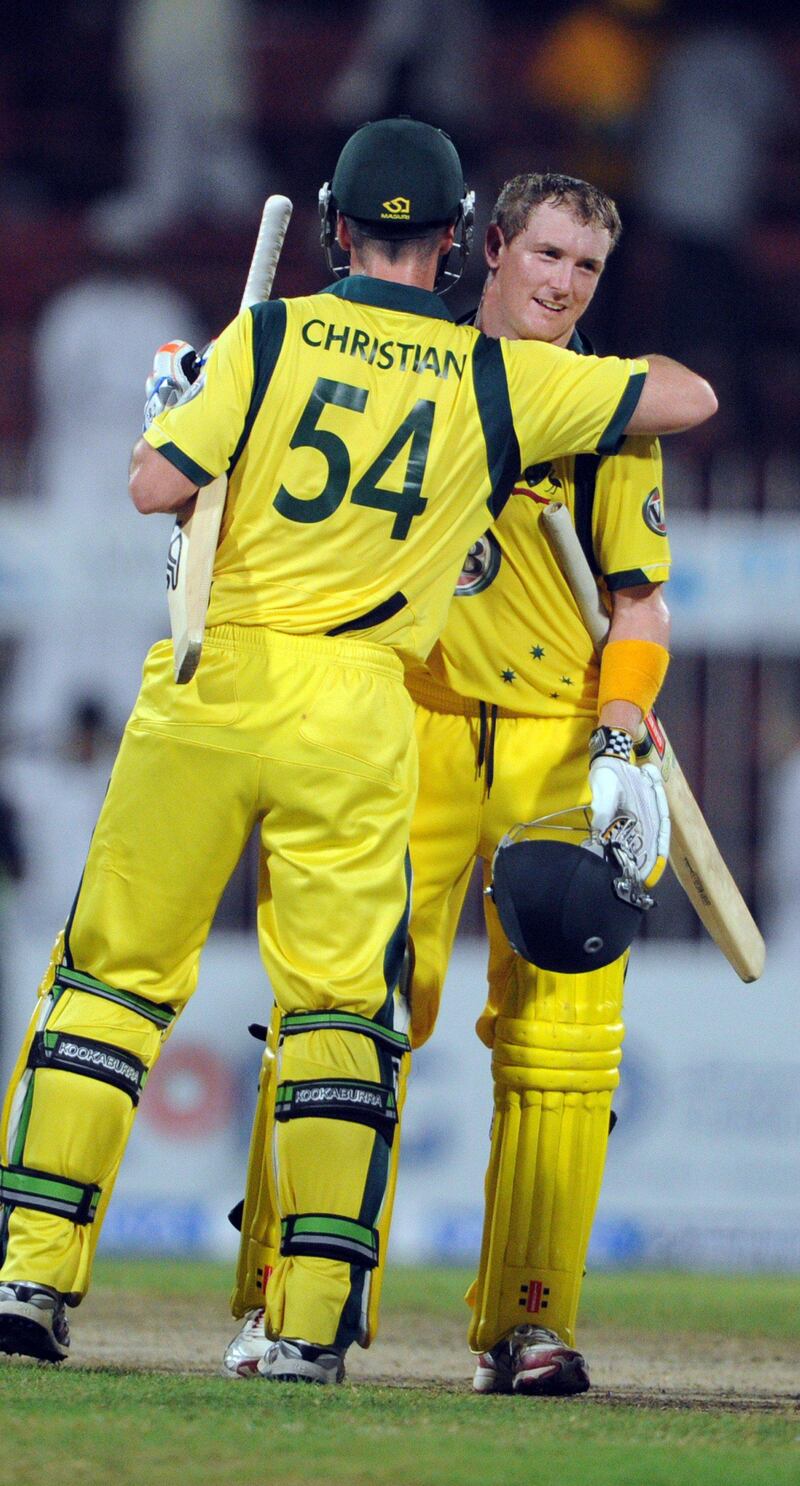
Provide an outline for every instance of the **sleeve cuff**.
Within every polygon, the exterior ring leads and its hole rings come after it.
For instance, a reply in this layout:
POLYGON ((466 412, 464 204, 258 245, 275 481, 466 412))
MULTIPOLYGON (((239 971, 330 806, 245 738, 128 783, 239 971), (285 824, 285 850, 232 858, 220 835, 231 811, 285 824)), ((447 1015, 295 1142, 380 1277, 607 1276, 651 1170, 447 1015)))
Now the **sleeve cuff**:
POLYGON ((631 374, 626 388, 611 420, 597 445, 597 454, 614 454, 618 451, 626 435, 627 427, 640 398, 647 373, 643 371, 631 374))
POLYGON ((653 571, 649 572, 640 568, 628 570, 623 570, 603 576, 607 589, 611 592, 617 591, 621 589, 662 584, 669 580, 669 564, 661 564, 653 571))
POLYGON ((169 442, 151 446, 189 479, 199 487, 207 485, 216 477, 207 471, 193 460, 173 443, 169 442))

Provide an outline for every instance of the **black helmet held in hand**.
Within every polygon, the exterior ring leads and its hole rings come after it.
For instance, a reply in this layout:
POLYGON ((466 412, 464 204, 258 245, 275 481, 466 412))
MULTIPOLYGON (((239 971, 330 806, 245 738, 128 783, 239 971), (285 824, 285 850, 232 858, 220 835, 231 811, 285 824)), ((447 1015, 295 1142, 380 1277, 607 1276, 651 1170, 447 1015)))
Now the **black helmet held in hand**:
POLYGON ((600 969, 617 959, 628 949, 654 900, 643 890, 626 855, 613 847, 579 845, 559 840, 515 840, 513 832, 500 843, 492 865, 492 883, 488 891, 494 899, 503 930, 516 952, 539 968, 563 974, 575 974, 600 969))

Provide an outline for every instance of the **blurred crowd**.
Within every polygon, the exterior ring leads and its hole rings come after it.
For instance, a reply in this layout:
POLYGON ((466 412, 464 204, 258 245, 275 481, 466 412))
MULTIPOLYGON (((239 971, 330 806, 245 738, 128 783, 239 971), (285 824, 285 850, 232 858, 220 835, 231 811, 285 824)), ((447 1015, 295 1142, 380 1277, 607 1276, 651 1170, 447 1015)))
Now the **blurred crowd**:
MULTIPOLYGON (((202 342, 229 319, 238 302, 262 198, 272 189, 292 196, 296 209, 277 279, 280 293, 309 292, 325 283, 316 212, 316 195, 348 133, 367 118, 408 111, 452 132, 479 203, 473 264, 453 297, 457 314, 476 301, 482 277, 481 234, 501 182, 521 170, 554 169, 596 181, 618 199, 625 229, 586 326, 601 351, 668 351, 710 376, 723 410, 697 437, 669 448, 667 506, 764 512, 796 510, 800 463, 800 20, 794 7, 680 0, 497 0, 352 0, 346 9, 325 0, 102 0, 6 0, 0 68, 0 515, 2 536, 35 524, 38 600, 16 599, 0 556, 3 832, 13 844, 0 859, 0 873, 20 878, 27 860, 29 901, 57 919, 68 909, 115 741, 137 688, 139 660, 167 622, 160 572, 169 523, 140 521, 125 500, 126 464, 151 351, 171 334, 202 342)), ((738 666, 738 694, 767 704, 739 749, 746 808, 729 809, 722 842, 751 898, 764 886, 757 864, 773 769, 791 767, 800 734, 800 689, 793 657, 755 658, 738 666), (773 730, 768 706, 780 697, 782 728, 773 730)), ((699 774, 711 747, 709 699, 719 687, 704 656, 686 657, 663 702, 699 774)), ((252 911, 246 862, 222 912, 235 923, 252 911)), ((677 896, 660 932, 689 933, 692 923, 677 896)))

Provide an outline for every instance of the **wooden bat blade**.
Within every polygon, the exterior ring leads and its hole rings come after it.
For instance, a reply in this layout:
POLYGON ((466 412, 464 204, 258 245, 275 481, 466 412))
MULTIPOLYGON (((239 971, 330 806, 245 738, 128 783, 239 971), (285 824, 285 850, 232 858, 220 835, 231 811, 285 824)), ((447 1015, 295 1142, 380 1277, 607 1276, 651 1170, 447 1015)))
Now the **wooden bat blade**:
POLYGON ((696 800, 678 764, 675 760, 665 785, 671 816, 670 864, 684 891, 705 927, 740 978, 747 983, 755 982, 763 973, 765 962, 765 943, 713 838, 696 800))
MULTIPOLYGON (((193 512, 186 518, 176 522, 170 543, 167 571, 168 600, 174 655, 176 684, 184 684, 191 680, 200 661, 216 551, 224 509, 227 486, 226 478, 222 475, 198 491, 193 512)), ((240 312, 269 297, 285 236, 293 209, 291 201, 283 195, 272 195, 265 202, 255 246, 240 306, 240 312)))
MULTIPOLYGON (((660 722, 652 712, 645 720, 641 741, 636 747, 638 756, 656 764, 662 775, 671 817, 670 865, 702 923, 741 979, 749 984, 763 974, 766 944, 723 858, 682 771, 660 722)), ((554 501, 541 513, 542 528, 574 598, 585 626, 599 652, 606 638, 610 621, 566 507, 554 501)))
POLYGON ((214 562, 227 489, 227 480, 223 474, 199 490, 193 512, 185 519, 176 521, 170 543, 167 574, 169 614, 173 641, 175 682, 186 684, 195 673, 201 654, 214 562))
POLYGON ((760 978, 766 961, 764 941, 718 848, 659 719, 652 711, 644 721, 641 739, 636 746, 637 757, 656 764, 662 775, 671 817, 670 864, 679 882, 704 926, 742 980, 748 983, 760 978))

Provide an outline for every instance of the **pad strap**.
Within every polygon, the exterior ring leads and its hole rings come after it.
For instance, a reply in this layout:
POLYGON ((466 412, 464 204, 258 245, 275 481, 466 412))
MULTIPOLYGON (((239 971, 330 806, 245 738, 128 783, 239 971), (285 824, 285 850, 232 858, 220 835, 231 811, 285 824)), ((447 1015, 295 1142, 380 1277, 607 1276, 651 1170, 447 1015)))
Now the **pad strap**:
POLYGON ((178 1014, 171 1005, 156 1003, 129 991, 118 990, 83 972, 61 965, 56 971, 52 993, 55 999, 66 989, 77 990, 96 995, 121 1006, 166 1030, 178 1014))
POLYGON ((38 1210, 71 1220, 77 1225, 93 1223, 102 1188, 94 1184, 85 1184, 60 1176, 19 1165, 0 1166, 0 1201, 11 1207, 19 1206, 38 1210))
POLYGON ((147 1081, 148 1069, 143 1062, 132 1054, 112 1045, 84 1037, 56 1031, 45 1031, 34 1034, 27 1065, 29 1069, 48 1068, 88 1076, 108 1084, 129 1095, 134 1106, 138 1105, 140 1095, 147 1081))
POLYGON ((275 1120, 284 1121, 298 1117, 328 1118, 345 1120, 365 1125, 378 1131, 389 1145, 392 1141, 398 1118, 395 1090, 391 1087, 366 1081, 345 1079, 322 1079, 297 1082, 285 1081, 277 1089, 275 1108, 275 1120))
POLYGON ((395 1031, 357 1013, 341 1012, 297 1012, 284 1015, 281 1022, 281 1041, 287 1037, 315 1031, 336 1030, 355 1033, 369 1037, 378 1045, 389 1049, 393 1056, 399 1059, 410 1050, 410 1042, 405 1033, 395 1031))
POLYGON ((313 1213, 289 1216, 281 1222, 281 1254, 285 1256, 301 1255, 326 1258, 354 1264, 367 1269, 376 1268, 379 1258, 379 1237, 377 1229, 339 1215, 313 1213))

